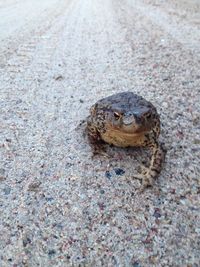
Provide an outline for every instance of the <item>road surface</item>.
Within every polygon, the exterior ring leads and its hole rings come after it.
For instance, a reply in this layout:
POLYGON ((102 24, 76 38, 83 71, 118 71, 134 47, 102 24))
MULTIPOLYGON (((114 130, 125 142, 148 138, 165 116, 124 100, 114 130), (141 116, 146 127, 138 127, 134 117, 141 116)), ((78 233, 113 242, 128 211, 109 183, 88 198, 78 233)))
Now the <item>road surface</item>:
POLYGON ((200 1, 173 0, 169 1, 153 0, 23 0, 0 0, 0 154, 1 158, 0 173, 0 266, 133 266, 200 266, 200 260, 200 203, 199 159, 200 155, 200 44, 200 1), (90 106, 102 97, 128 90, 140 94, 156 106, 161 116, 162 125, 161 140, 167 148, 166 162, 160 177, 155 181, 155 185, 141 194, 137 191, 141 183, 132 177, 142 162, 150 160, 148 153, 142 149, 129 149, 107 148, 110 157, 106 158, 100 156, 93 159, 91 149, 84 135, 84 126, 78 124, 87 117, 90 106))

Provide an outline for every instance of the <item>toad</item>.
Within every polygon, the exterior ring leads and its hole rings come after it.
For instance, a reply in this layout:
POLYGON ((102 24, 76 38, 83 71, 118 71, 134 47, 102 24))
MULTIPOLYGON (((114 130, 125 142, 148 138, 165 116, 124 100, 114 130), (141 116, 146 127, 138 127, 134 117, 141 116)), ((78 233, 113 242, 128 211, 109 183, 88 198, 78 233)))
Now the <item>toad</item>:
POLYGON ((97 147, 100 146, 101 141, 120 147, 139 146, 151 148, 152 154, 149 167, 142 166, 142 173, 133 176, 142 180, 142 185, 141 190, 153 184, 153 180, 158 176, 162 168, 162 164, 164 160, 165 152, 163 146, 159 143, 158 139, 160 132, 160 118, 155 107, 149 102, 142 97, 131 92, 122 92, 109 96, 98 101, 91 107, 89 116, 87 119, 87 131, 90 142, 97 147))

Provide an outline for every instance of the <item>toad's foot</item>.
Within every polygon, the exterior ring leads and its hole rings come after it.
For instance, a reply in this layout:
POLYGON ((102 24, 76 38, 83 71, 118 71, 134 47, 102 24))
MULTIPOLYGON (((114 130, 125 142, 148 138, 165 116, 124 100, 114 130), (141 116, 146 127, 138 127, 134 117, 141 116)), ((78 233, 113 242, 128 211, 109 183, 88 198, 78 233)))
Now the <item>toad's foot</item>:
POLYGON ((151 187, 153 184, 155 176, 154 178, 150 173, 151 172, 147 172, 143 174, 139 174, 135 176, 134 177, 141 180, 141 187, 139 189, 140 192, 142 192, 149 187, 151 187))
POLYGON ((142 192, 148 187, 152 186, 153 184, 153 179, 149 172, 149 169, 147 172, 146 170, 141 173, 137 174, 135 174, 132 176, 135 178, 141 180, 141 187, 139 189, 140 192, 142 192))
POLYGON ((92 139, 90 139, 90 145, 92 152, 92 159, 94 159, 99 156, 103 156, 105 158, 109 158, 111 157, 107 154, 106 150, 106 146, 105 144, 102 140, 98 140, 94 142, 94 140, 92 139))
POLYGON ((93 147, 92 152, 92 159, 94 159, 99 156, 101 156, 105 158, 109 158, 107 159, 111 158, 103 148, 99 149, 98 147, 93 147))
MULTIPOLYGON (((148 174, 149 168, 143 165, 140 165, 139 168, 139 173, 144 176, 144 174, 145 176, 147 172, 148 174)), ((141 179, 141 178, 140 177, 140 179, 141 179)))

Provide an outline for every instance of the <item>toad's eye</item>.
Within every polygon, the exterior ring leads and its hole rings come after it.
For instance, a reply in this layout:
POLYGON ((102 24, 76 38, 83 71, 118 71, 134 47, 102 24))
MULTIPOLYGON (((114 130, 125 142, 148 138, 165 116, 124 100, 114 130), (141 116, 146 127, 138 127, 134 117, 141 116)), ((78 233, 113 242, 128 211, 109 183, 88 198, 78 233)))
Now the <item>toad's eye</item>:
POLYGON ((114 116, 116 120, 119 120, 120 116, 120 114, 116 112, 114 112, 114 116))
POLYGON ((146 115, 146 118, 149 119, 151 118, 151 113, 150 113, 146 115))

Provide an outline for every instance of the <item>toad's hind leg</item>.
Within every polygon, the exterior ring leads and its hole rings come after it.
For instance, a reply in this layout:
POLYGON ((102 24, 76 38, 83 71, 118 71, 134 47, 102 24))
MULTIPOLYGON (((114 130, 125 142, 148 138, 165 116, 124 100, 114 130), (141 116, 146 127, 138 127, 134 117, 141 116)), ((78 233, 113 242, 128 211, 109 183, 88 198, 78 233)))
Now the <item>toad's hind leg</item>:
POLYGON ((153 142, 148 144, 148 148, 149 146, 152 150, 152 155, 149 168, 148 169, 146 173, 144 174, 142 184, 142 188, 145 188, 152 185, 154 180, 159 174, 161 171, 165 156, 165 151, 162 145, 160 144, 156 141, 153 142))
POLYGON ((142 180, 142 184, 141 191, 142 191, 147 187, 152 185, 154 180, 159 174, 161 171, 164 160, 165 155, 165 151, 162 145, 157 141, 157 137, 154 132, 151 133, 145 136, 144 141, 142 145, 149 147, 152 151, 152 155, 150 163, 150 166, 147 168, 143 168, 143 172, 141 174, 134 176, 142 180))

